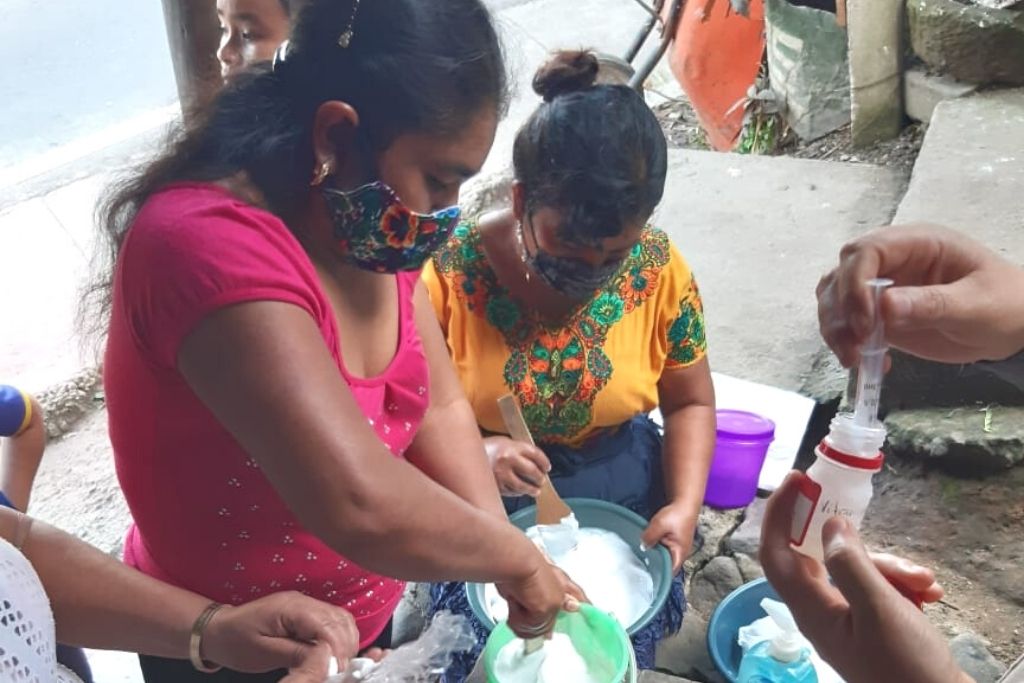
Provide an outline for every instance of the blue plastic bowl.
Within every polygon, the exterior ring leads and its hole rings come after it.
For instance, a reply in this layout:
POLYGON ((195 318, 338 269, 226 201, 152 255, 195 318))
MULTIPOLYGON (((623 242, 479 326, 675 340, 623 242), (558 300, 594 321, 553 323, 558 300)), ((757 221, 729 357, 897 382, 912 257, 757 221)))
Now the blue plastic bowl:
POLYGON ((738 630, 767 615, 759 604, 765 598, 781 600, 776 592, 764 578, 746 584, 738 588, 723 599, 713 613, 708 627, 707 642, 712 661, 720 673, 731 683, 738 683, 738 672, 743 653, 737 641, 738 630))
MULTIPOLYGON (((569 498, 564 501, 573 511, 581 527, 596 527, 615 532, 633 549, 637 556, 646 566, 654 581, 654 598, 651 606, 637 621, 626 629, 630 637, 649 623, 664 605, 669 594, 673 577, 670 554, 665 547, 660 545, 645 551, 640 550, 641 536, 647 525, 646 521, 635 513, 621 506, 601 500, 582 498, 569 498)), ((486 584, 468 583, 466 589, 469 606, 478 620, 490 631, 496 626, 485 605, 484 590, 486 584)), ((509 519, 518 528, 525 530, 536 524, 536 506, 530 506, 511 515, 509 519)))

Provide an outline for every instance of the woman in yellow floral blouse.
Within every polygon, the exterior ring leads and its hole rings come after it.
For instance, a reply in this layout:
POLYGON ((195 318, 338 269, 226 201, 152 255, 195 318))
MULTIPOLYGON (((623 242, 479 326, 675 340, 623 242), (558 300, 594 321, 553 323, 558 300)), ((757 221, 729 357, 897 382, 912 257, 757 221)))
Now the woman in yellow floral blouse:
MULTIPOLYGON (((458 373, 485 437, 495 476, 510 512, 531 502, 545 473, 562 496, 599 498, 624 505, 650 520, 643 542, 668 546, 677 574, 692 544, 715 440, 714 393, 707 359, 702 306, 695 279, 665 233, 647 224, 664 191, 667 160, 666 142, 658 122, 639 94, 622 85, 594 85, 599 65, 591 52, 557 54, 535 77, 534 88, 545 100, 517 134, 514 151, 515 180, 512 208, 460 226, 423 273, 458 373), (496 399, 510 392, 517 396, 538 448, 507 438, 496 399), (647 415, 658 406, 664 417, 664 437, 647 415)), ((677 580, 669 608, 634 640, 641 667, 653 668, 655 642, 679 628, 684 606, 681 580, 677 580)), ((434 587, 435 607, 462 609, 460 590, 448 584, 434 587)))

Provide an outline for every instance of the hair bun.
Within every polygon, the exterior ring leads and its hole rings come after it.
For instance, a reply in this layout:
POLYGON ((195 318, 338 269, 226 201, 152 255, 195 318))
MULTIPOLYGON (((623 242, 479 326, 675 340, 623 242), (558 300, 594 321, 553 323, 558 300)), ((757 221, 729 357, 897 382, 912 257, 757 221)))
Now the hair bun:
POLYGON ((599 63, 596 55, 587 49, 578 51, 560 51, 554 54, 537 72, 533 80, 533 90, 547 102, 550 102, 558 96, 587 89, 595 84, 599 70, 599 63))

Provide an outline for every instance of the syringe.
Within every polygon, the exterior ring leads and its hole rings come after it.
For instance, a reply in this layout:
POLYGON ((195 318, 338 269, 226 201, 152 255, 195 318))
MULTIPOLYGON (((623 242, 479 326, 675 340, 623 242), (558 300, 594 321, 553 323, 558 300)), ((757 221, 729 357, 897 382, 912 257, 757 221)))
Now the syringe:
POLYGON ((879 402, 884 371, 884 359, 888 347, 885 340, 884 324, 880 311, 881 298, 885 290, 894 284, 891 279, 877 278, 867 282, 874 301, 874 322, 871 334, 861 349, 861 359, 859 364, 853 421, 854 425, 868 427, 877 425, 879 402))
POLYGON ((894 283, 887 279, 874 279, 865 283, 874 302, 874 316, 871 333, 860 349, 861 357, 858 371, 854 413, 841 412, 831 421, 829 432, 815 451, 816 460, 806 472, 807 480, 801 484, 800 496, 795 506, 791 541, 799 552, 821 561, 824 556, 822 541, 823 524, 832 516, 846 516, 856 528, 860 525, 873 494, 872 477, 881 469, 884 459, 881 449, 886 439, 886 428, 877 419, 887 346, 879 307, 883 292, 894 283))

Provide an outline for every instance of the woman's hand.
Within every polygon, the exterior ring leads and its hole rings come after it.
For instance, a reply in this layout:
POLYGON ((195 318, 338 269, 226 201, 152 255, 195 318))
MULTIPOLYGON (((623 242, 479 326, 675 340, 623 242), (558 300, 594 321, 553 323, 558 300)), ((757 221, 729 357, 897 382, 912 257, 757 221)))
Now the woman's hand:
POLYGON ((949 683, 970 681, 954 663, 945 639, 911 601, 902 596, 893 583, 926 602, 941 599, 942 592, 930 571, 887 555, 869 556, 853 526, 843 518, 830 519, 823 528, 824 565, 794 551, 790 545, 790 532, 800 479, 805 475, 793 473, 770 499, 763 524, 760 557, 767 578, 789 607, 803 634, 812 642, 818 652, 847 682, 910 681, 921 683, 949 683))
POLYGON ((858 362, 858 349, 869 336, 875 317, 874 304, 866 281, 878 277, 894 279, 895 283, 881 298, 881 313, 890 345, 913 355, 937 361, 957 363, 1004 359, 1024 348, 1024 299, 1018 294, 1024 286, 1024 270, 962 234, 933 224, 886 227, 869 233, 843 246, 839 265, 822 279, 817 288, 819 321, 822 335, 845 367, 858 362))
POLYGON ((660 543, 669 550, 672 560, 673 572, 678 573, 689 554, 693 543, 698 517, 689 507, 680 503, 670 503, 664 507, 653 517, 641 538, 644 545, 651 548, 660 543))
POLYGON ((547 636, 553 629, 559 611, 578 611, 580 602, 587 600, 582 592, 566 574, 552 564, 538 550, 537 555, 538 563, 534 571, 522 580, 497 584, 498 593, 509 603, 509 626, 517 636, 527 639, 547 636))
POLYGON ((573 612, 578 611, 580 603, 590 603, 589 599, 579 585, 575 583, 571 577, 556 565, 553 565, 554 569, 562 584, 565 599, 563 603, 562 610, 569 612, 573 612))
POLYGON ((490 461, 499 490, 503 496, 519 496, 526 495, 536 498, 540 493, 540 486, 551 468, 550 462, 544 453, 537 447, 502 436, 495 436, 484 439, 487 454, 490 461))
POLYGON ((345 610, 293 592, 276 594, 238 607, 223 607, 207 625, 202 642, 202 658, 209 662, 246 673, 260 673, 281 668, 290 668, 288 683, 322 683, 327 676, 331 657, 343 663, 356 656, 359 644, 359 633, 353 617, 345 610))

